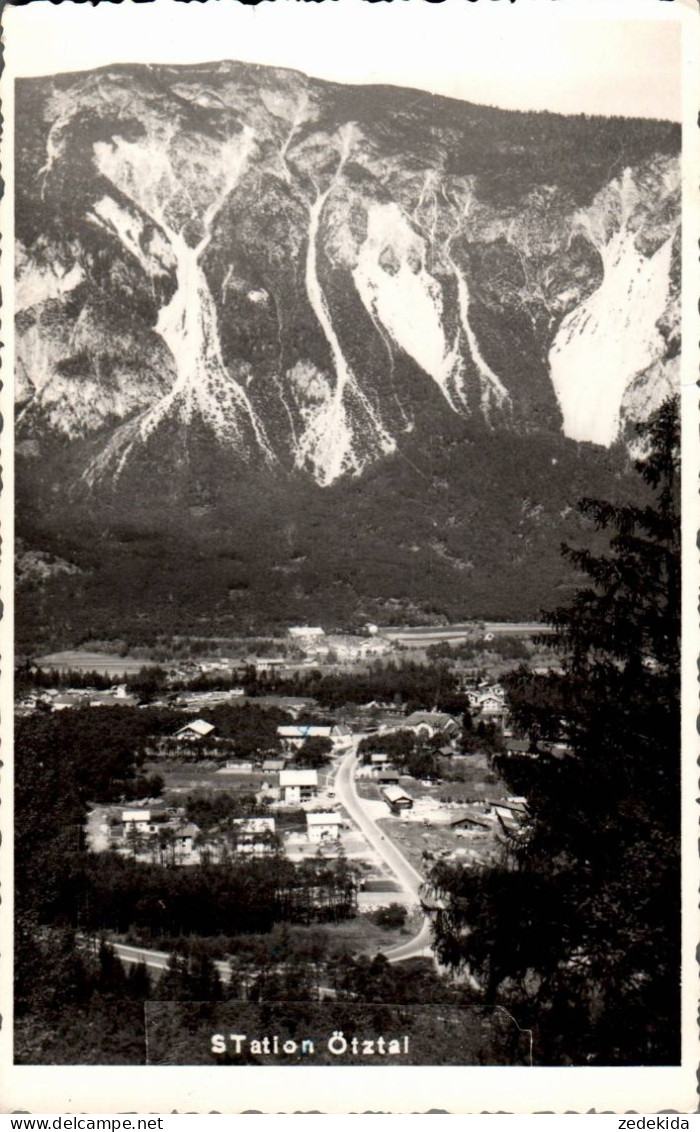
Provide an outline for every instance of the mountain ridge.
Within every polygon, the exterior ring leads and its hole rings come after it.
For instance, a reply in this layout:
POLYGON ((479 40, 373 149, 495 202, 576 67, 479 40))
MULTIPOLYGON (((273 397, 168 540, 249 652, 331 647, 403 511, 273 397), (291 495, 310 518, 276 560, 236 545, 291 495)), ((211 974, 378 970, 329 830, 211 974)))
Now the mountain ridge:
MULTIPOLYGON (((675 387, 679 341, 679 130, 674 124, 640 119, 597 119, 501 110, 398 87, 345 87, 284 69, 224 62, 178 66, 123 65, 17 82, 17 484, 30 514, 50 504, 70 531, 75 515, 144 512, 156 533, 187 521, 188 507, 254 510, 255 492, 274 482, 281 509, 300 519, 299 506, 324 515, 341 547, 350 535, 315 495, 341 485, 346 507, 357 513, 370 469, 393 492, 409 465, 422 526, 422 569, 391 557, 396 578, 419 575, 426 594, 439 557, 440 593, 449 605, 477 568, 467 534, 449 546, 425 526, 436 465, 454 493, 467 475, 483 474, 478 491, 501 525, 515 522, 519 503, 513 482, 507 504, 498 483, 499 444, 518 448, 526 475, 539 480, 550 460, 544 511, 571 488, 576 465, 624 468, 623 445, 643 418, 675 387), (459 447, 474 442, 496 466, 476 469, 459 447)), ((380 529, 390 503, 376 498, 370 525, 380 529)), ((494 541, 510 547, 514 533, 502 528, 494 541)), ((43 550, 40 522, 33 528, 34 549, 43 550)))

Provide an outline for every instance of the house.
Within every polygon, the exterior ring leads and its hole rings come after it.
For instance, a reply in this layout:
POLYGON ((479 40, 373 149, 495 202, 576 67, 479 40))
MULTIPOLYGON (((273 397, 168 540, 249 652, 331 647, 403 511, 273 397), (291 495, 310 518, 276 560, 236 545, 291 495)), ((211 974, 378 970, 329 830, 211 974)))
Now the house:
POLYGON ((306 814, 308 841, 319 842, 340 839, 342 821, 341 814, 334 812, 311 812, 306 814))
POLYGON ((373 766, 379 767, 383 765, 388 763, 390 757, 385 753, 378 752, 376 753, 372 753, 370 757, 370 761, 373 766))
POLYGON ((252 761, 246 761, 231 759, 232 760, 227 760, 224 768, 226 772, 231 773, 246 774, 246 775, 254 773, 255 768, 252 761))
POLYGON ((397 813, 412 808, 413 802, 411 798, 397 785, 388 785, 381 788, 381 794, 383 798, 389 806, 393 813, 397 813))
POLYGON ((462 829, 466 827, 472 827, 488 831, 492 830, 492 825, 488 822, 473 815, 464 815, 450 823, 452 829, 462 829))
POLYGON ((134 806, 122 810, 120 818, 123 829, 124 836, 128 837, 130 833, 152 834, 158 831, 169 818, 164 807, 160 806, 134 806))
POLYGON ((185 725, 175 734, 174 738, 179 740, 192 741, 198 741, 204 738, 212 737, 215 730, 213 725, 201 719, 198 719, 185 725))
POLYGON ((283 668, 287 662, 284 657, 273 657, 269 658, 255 657, 250 662, 255 669, 256 674, 265 674, 283 668))
POLYGON ((407 730, 411 730, 417 735, 421 735, 431 738, 438 734, 450 736, 459 732, 459 724, 449 713, 435 712, 415 712, 405 718, 402 728, 407 730))
POLYGON ((479 707, 483 716, 491 718, 502 717, 505 715, 506 709, 502 699, 496 695, 490 694, 486 694, 480 700, 479 707))
POLYGON ((236 839, 236 852, 260 856, 274 852, 276 847, 275 841, 276 825, 274 817, 255 817, 251 818, 234 819, 233 823, 236 839))
POLYGON ((378 769, 375 776, 380 785, 385 785, 394 784, 398 785, 399 781, 399 773, 397 769, 388 765, 379 769, 378 769))
POLYGON ((333 743, 333 749, 337 752, 345 749, 351 745, 353 736, 351 729, 347 726, 342 724, 335 724, 331 730, 331 739, 333 743))
POLYGON ((298 804, 310 800, 316 796, 318 789, 318 774, 316 770, 286 770, 280 772, 279 784, 284 803, 288 805, 298 804))
POLYGON ((172 819, 172 813, 161 805, 135 805, 130 807, 111 809, 107 821, 109 828, 109 840, 127 850, 136 851, 149 845, 160 832, 167 829, 172 819))
POLYGON ((176 860, 182 860, 186 858, 191 857, 194 851, 195 841, 200 833, 199 827, 193 823, 189 823, 177 829, 173 835, 173 851, 176 860))
POLYGON ((333 726, 329 725, 294 724, 290 725, 280 725, 277 729, 277 734, 289 750, 299 749, 303 745, 307 738, 325 738, 332 739, 333 726))
POLYGON ((272 774, 277 774, 285 768, 285 759, 265 759, 262 764, 262 772, 267 775, 272 774))

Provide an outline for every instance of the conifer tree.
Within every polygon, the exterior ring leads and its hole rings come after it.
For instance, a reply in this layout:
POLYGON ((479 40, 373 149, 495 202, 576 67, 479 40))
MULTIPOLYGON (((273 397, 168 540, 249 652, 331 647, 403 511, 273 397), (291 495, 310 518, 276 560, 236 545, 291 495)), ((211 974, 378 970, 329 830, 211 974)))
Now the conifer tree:
POLYGON ((594 499, 581 500, 581 511, 611 535, 607 554, 563 548, 587 580, 571 601, 548 616, 563 656, 561 675, 537 676, 522 669, 506 682, 513 716, 534 740, 560 740, 559 748, 531 757, 496 756, 494 760, 510 787, 527 798, 528 818, 516 836, 509 838, 498 866, 478 873, 440 864, 431 876, 437 900, 436 939, 439 956, 449 965, 470 965, 489 1001, 509 1001, 521 1026, 535 1029, 535 1054, 541 1063, 672 1064, 679 1059, 680 865, 680 722, 679 699, 680 615, 679 417, 677 398, 666 401, 639 431, 643 454, 636 464, 650 495, 645 503, 620 505, 594 499))

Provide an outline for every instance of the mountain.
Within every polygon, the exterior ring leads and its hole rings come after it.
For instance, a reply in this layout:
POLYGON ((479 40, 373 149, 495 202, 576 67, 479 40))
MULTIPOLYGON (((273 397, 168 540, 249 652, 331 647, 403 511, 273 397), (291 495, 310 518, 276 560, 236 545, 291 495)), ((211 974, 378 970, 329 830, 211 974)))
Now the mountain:
POLYGON ((555 551, 578 491, 625 481, 631 429, 676 385, 679 344, 679 128, 671 123, 503 111, 394 87, 344 87, 280 69, 224 62, 197 66, 123 66, 17 82, 16 108, 16 308, 17 470, 20 530, 29 550, 57 555, 79 567, 32 594, 34 631, 58 599, 68 638, 100 627, 97 594, 108 592, 110 614, 146 624, 196 615, 197 624, 279 621, 320 607, 341 620, 385 609, 414 617, 477 613, 531 614, 563 580, 555 551), (136 545, 149 547, 149 581, 135 571, 136 545))

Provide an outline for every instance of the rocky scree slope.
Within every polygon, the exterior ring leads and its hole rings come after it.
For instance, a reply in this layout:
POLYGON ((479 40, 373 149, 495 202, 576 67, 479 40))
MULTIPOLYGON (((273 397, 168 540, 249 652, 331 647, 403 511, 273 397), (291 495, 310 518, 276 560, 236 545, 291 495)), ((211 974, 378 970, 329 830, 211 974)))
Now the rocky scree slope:
MULTIPOLYGON (((617 442, 675 386, 678 349, 679 231, 679 130, 674 124, 506 112, 397 88, 338 86, 289 71, 226 62, 195 67, 129 66, 17 82, 16 290, 18 479, 28 510, 46 493, 68 524, 106 507, 156 525, 174 510, 226 508, 269 488, 291 514, 329 508, 317 491, 338 492, 357 510, 370 470, 387 484, 413 467, 415 505, 425 513, 424 480, 468 481, 481 469, 483 506, 499 490, 498 445, 518 446, 525 464, 583 459, 604 467, 617 442), (497 465, 464 457, 469 443, 497 465)), ((464 561, 458 546, 432 555, 464 561)), ((381 504, 368 525, 381 525, 381 504)))

